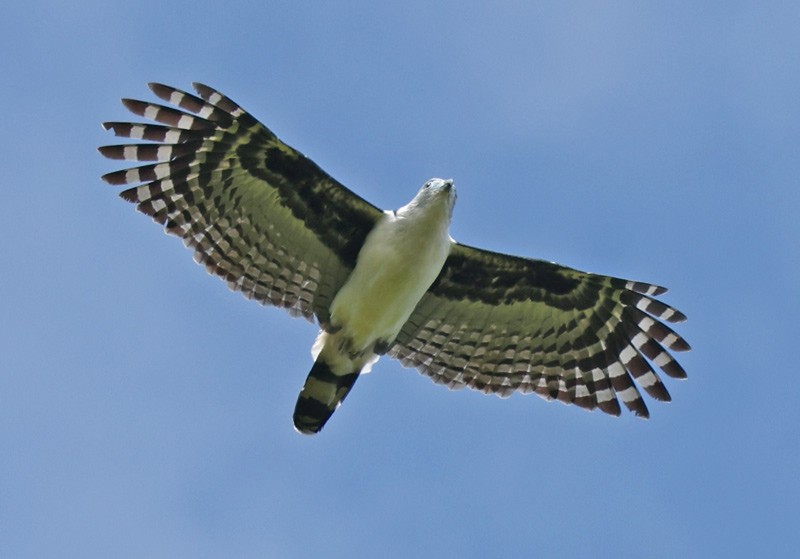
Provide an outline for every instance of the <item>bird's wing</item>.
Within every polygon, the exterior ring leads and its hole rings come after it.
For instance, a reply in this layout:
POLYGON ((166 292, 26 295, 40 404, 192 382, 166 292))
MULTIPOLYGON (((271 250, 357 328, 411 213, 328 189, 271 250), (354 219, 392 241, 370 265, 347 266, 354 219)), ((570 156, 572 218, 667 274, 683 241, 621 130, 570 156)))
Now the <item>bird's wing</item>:
POLYGON ((657 400, 669 401, 670 395, 649 361, 671 377, 685 378, 685 372, 666 350, 685 351, 690 346, 662 321, 681 322, 686 316, 654 298, 667 290, 654 285, 587 273, 544 261, 521 258, 482 250, 455 243, 441 273, 403 327, 389 354, 452 388, 470 387, 506 397, 515 391, 534 392, 542 397, 618 415, 620 411, 617 395, 637 415, 647 417, 649 413, 636 384, 657 400))
POLYGON ((382 212, 343 186, 306 157, 283 142, 230 99, 205 85, 194 84, 197 96, 162 84, 149 84, 154 93, 173 107, 125 98, 122 103, 133 113, 156 123, 106 122, 103 126, 119 135, 139 142, 99 148, 105 157, 154 163, 106 174, 102 179, 113 185, 135 185, 121 192, 121 197, 131 202, 194 250, 195 260, 249 298, 286 308, 289 312, 327 324, 329 304, 355 264, 356 258, 365 238, 382 212))

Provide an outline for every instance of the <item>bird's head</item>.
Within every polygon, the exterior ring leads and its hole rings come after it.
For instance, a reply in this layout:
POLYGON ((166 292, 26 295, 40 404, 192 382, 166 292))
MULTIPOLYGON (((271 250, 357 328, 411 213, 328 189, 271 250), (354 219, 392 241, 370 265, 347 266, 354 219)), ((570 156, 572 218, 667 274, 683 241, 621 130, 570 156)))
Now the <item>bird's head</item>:
POLYGON ((405 208, 414 211, 419 211, 427 213, 432 212, 444 212, 449 220, 456 200, 456 189, 452 179, 448 179, 432 178, 424 183, 414 198, 405 208))

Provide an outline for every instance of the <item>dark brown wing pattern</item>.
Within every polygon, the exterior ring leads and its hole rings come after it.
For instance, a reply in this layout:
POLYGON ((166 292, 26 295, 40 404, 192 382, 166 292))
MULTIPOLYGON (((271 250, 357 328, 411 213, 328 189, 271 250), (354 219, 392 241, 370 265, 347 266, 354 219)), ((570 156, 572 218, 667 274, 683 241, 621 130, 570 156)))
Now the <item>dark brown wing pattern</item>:
POLYGON ((619 415, 618 397, 637 416, 650 416, 636 384, 657 400, 670 401, 669 393, 650 363, 654 364, 670 377, 685 378, 685 372, 667 351, 686 351, 690 346, 662 321, 681 322, 685 315, 654 298, 667 290, 658 286, 587 273, 540 260, 520 258, 455 244, 443 271, 410 317, 389 353, 407 365, 415 367, 435 381, 456 388, 469 387, 506 397, 515 391, 534 392, 543 397, 619 415))
POLYGON ((313 162, 284 143, 230 99, 206 85, 195 84, 197 96, 162 84, 149 84, 154 93, 172 106, 128 99, 122 101, 132 113, 156 123, 106 122, 104 128, 138 142, 99 148, 105 157, 154 163, 105 174, 104 180, 113 185, 135 185, 120 193, 123 199, 131 202, 194 250, 195 260, 249 298, 286 308, 289 312, 311 319, 316 315, 322 324, 327 323, 330 302, 352 269, 363 241, 381 212, 333 179, 313 162))

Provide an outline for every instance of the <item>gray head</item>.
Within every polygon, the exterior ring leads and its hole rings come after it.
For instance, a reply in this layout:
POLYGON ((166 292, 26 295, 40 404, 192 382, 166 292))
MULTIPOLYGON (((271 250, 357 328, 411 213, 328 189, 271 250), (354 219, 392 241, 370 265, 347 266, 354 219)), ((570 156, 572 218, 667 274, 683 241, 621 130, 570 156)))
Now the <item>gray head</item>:
POLYGON ((446 214, 448 218, 452 215, 452 211, 456 200, 456 189, 452 179, 448 179, 432 178, 425 182, 412 201, 403 208, 403 210, 433 212, 438 209, 446 214))

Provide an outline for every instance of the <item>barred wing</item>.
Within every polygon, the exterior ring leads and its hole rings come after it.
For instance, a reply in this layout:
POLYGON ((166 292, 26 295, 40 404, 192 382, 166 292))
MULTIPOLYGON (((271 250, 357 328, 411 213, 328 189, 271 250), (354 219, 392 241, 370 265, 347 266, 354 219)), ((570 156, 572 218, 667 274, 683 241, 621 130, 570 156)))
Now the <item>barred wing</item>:
POLYGON ((121 197, 131 202, 194 250, 195 260, 226 281, 230 287, 264 304, 273 304, 310 319, 316 315, 323 326, 329 321, 328 306, 356 263, 356 258, 365 238, 381 212, 330 177, 312 161, 290 147, 230 99, 205 85, 193 84, 199 97, 162 84, 149 84, 154 93, 174 107, 124 98, 123 103, 132 113, 158 123, 107 122, 103 126, 120 136, 146 142, 100 147, 100 152, 108 158, 156 162, 107 174, 102 179, 113 185, 137 185, 122 191, 121 197))
POLYGON ((661 321, 681 322, 686 316, 654 298, 667 290, 663 287, 582 272, 545 261, 515 257, 455 244, 443 270, 402 329, 389 353, 437 381, 452 388, 469 387, 506 397, 517 390, 617 415, 621 412, 617 397, 638 416, 650 416, 636 384, 657 400, 670 401, 669 394, 650 361, 670 377, 685 378, 685 372, 667 351, 688 351, 689 345, 661 321))

